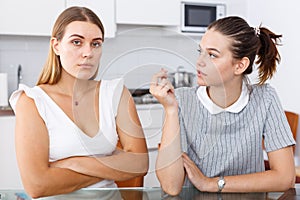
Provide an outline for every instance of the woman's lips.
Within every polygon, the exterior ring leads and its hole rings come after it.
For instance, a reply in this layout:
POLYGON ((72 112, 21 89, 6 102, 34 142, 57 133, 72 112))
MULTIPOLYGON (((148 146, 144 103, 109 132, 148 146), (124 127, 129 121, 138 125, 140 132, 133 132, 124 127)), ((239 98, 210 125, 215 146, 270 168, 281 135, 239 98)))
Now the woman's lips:
POLYGON ((93 65, 91 64, 79 64, 80 67, 83 68, 89 69, 93 67, 93 65))
POLYGON ((208 75, 204 73, 199 70, 197 70, 197 76, 199 77, 206 76, 208 75))

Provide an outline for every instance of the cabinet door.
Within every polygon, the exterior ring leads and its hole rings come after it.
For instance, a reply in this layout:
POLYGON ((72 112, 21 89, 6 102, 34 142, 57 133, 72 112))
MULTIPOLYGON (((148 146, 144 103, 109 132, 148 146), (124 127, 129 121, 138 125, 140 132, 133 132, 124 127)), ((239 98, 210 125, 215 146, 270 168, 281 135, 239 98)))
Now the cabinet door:
POLYGON ((172 26, 176 26, 180 24, 180 4, 179 0, 116 0, 116 22, 122 24, 136 24, 153 25, 172 26))
MULTIPOLYGON (((161 129, 163 125, 163 117, 164 113, 163 108, 160 104, 155 105, 148 104, 150 105, 137 105, 137 112, 144 130, 145 137, 148 149, 149 161, 149 169, 146 176, 144 178, 144 187, 157 187, 161 186, 156 176, 155 169, 155 165, 158 152, 158 144, 160 143, 161 135, 161 129)), ((152 198, 155 199, 157 198, 152 198)))
POLYGON ((87 0, 86 0, 66 0, 66 5, 67 7, 76 6, 83 6, 89 8, 95 12, 98 16, 103 24, 105 32, 105 38, 110 38, 115 36, 116 29, 115 16, 115 1, 110 0, 108 1, 87 0))
POLYGON ((66 3, 62 0, 28 0, 24 1, 16 0, 0 0, 0 34, 19 35, 31 35, 50 36, 51 34, 52 27, 57 17, 64 8, 66 3))
POLYGON ((22 189, 23 187, 20 176, 18 167, 17 166, 15 147, 14 133, 15 129, 15 117, 13 116, 6 116, 4 117, 0 117, 0 156, 1 160, 0 169, 0 190, 9 189, 22 189))

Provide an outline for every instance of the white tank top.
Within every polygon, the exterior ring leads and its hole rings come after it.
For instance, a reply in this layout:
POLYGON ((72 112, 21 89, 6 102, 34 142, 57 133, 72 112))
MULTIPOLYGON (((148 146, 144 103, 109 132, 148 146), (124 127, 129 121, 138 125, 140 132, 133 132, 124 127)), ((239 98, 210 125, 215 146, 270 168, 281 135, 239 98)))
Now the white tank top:
MULTIPOLYGON (((102 156, 111 155, 116 148, 118 140, 118 135, 116 131, 116 123, 115 118, 117 114, 118 106, 123 89, 123 79, 115 79, 111 80, 102 80, 100 85, 99 100, 99 114, 100 120, 99 124, 100 130, 93 138, 85 134, 42 89, 38 86, 31 88, 20 83, 19 89, 12 94, 9 101, 14 111, 16 112, 15 107, 20 94, 24 91, 28 97, 33 99, 40 115, 44 121, 48 130, 49 138, 49 162, 50 162, 74 156, 102 156)), ((113 180, 104 180, 89 187, 117 187, 113 180)))

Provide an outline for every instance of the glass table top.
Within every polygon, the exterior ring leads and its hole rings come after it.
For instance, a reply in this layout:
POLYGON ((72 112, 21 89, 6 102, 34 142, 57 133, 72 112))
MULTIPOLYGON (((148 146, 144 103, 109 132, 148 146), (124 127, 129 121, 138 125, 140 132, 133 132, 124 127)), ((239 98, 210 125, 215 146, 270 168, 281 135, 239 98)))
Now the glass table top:
MULTIPOLYGON (((300 188, 293 188, 285 192, 258 193, 209 193, 201 192, 193 188, 188 188, 184 187, 181 192, 178 196, 171 196, 164 193, 159 187, 155 188, 146 188, 110 188, 88 189, 83 189, 67 194, 53 196, 41 198, 38 199, 47 200, 77 200, 81 199, 92 200, 123 200, 155 200, 159 199, 172 200, 189 200, 194 199, 199 200, 203 199, 208 200, 230 200, 253 199, 257 200, 290 199, 300 199, 300 188)), ((32 199, 22 190, 0 190, 0 200, 30 200, 32 199)))

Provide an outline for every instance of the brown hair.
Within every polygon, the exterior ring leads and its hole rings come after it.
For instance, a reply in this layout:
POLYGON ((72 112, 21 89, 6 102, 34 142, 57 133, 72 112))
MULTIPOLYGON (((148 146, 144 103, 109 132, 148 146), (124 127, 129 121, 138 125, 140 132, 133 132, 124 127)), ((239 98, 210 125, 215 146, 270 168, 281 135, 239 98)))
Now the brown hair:
POLYGON ((276 45, 279 45, 278 41, 282 35, 277 35, 272 32, 268 29, 264 27, 260 27, 256 28, 250 27, 247 22, 243 19, 239 17, 235 16, 228 17, 222 18, 210 24, 208 28, 217 31, 226 36, 232 39, 232 45, 230 49, 235 59, 240 59, 244 57, 248 57, 250 61, 249 67, 245 70, 244 74, 248 74, 252 73, 253 69, 253 64, 257 55, 257 59, 255 63, 258 64, 259 84, 263 84, 264 82, 272 77, 276 71, 276 62, 279 63, 281 58, 276 45))
MULTIPOLYGON (((51 38, 55 38, 59 41, 63 38, 67 25, 75 21, 81 21, 90 22, 98 26, 102 33, 102 39, 104 42, 104 28, 102 23, 96 14, 91 10, 87 8, 83 7, 75 7, 77 6, 68 8, 61 13, 58 17, 53 27, 51 38)), ((53 49, 51 44, 50 44, 48 56, 47 60, 43 68, 38 80, 37 85, 44 84, 56 84, 60 80, 62 67, 61 65, 59 56, 54 53, 53 49)), ((92 78, 96 78, 97 72, 96 73, 92 78)))

